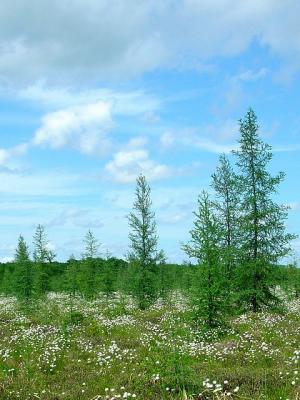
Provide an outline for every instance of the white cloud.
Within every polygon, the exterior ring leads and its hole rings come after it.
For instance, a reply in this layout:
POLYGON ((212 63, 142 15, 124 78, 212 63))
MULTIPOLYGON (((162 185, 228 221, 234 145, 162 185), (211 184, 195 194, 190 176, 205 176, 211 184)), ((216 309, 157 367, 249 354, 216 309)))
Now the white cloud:
POLYGON ((12 171, 17 169, 18 167, 18 158, 26 153, 28 149, 28 144, 24 143, 11 148, 6 149, 0 148, 0 167, 12 171))
POLYGON ((171 132, 167 131, 168 132, 164 132, 160 137, 160 143, 164 148, 168 148, 173 146, 175 144, 176 140, 176 139, 175 135, 171 132))
POLYGON ((169 149, 171 147, 176 146, 181 149, 184 146, 192 147, 201 150, 217 154, 222 153, 228 153, 237 148, 237 144, 232 142, 232 139, 238 134, 238 128, 237 124, 230 121, 226 121, 221 125, 216 124, 214 125, 208 125, 198 128, 185 128, 187 129, 168 131, 163 133, 160 138, 160 143, 165 149, 169 149))
POLYGON ((238 147, 236 144, 225 144, 217 143, 207 138, 197 137, 192 138, 194 139, 186 139, 184 142, 201 150, 207 151, 213 153, 219 154, 221 153, 225 153, 227 154, 238 147))
POLYGON ((49 108, 54 110, 80 106, 101 102, 109 104, 113 113, 121 115, 133 115, 149 113, 153 113, 160 108, 161 104, 158 98, 140 90, 130 91, 116 91, 108 88, 96 89, 76 90, 65 87, 50 87, 45 84, 46 83, 42 81, 26 87, 19 91, 18 96, 21 100, 26 100, 34 103, 40 107, 49 108))
POLYGON ((109 148, 110 144, 107 134, 112 125, 110 105, 103 102, 99 102, 80 106, 76 106, 66 109, 50 113, 45 115, 42 120, 42 126, 36 132, 32 141, 35 146, 49 146, 54 149, 58 149, 66 147, 74 148, 86 154, 103 154, 109 148))
POLYGON ((252 81, 256 81, 263 78, 267 75, 268 71, 268 69, 266 68, 262 68, 256 71, 252 70, 246 70, 232 77, 232 80, 238 82, 238 81, 247 82, 252 81))
POLYGON ((127 183, 134 182, 139 174, 142 173, 146 176, 148 180, 156 180, 170 177, 173 173, 171 168, 166 165, 158 163, 150 159, 148 151, 141 149, 131 149, 120 151, 114 154, 113 159, 105 165, 105 170, 111 179, 120 183, 127 183))
POLYGON ((3 171, 5 172, 0 172, 0 193, 7 195, 30 196, 67 196, 79 193, 84 185, 83 177, 73 174, 68 174, 61 171, 54 171, 46 173, 12 173, 3 171))
MULTIPOLYGON (((107 89, 87 90, 77 90, 50 88, 40 83, 35 85, 28 87, 19 93, 19 98, 28 100, 50 111, 42 117, 40 128, 36 131, 31 142, 34 146, 49 147, 53 149, 72 148, 80 151, 85 154, 91 154, 102 155, 111 149, 111 139, 108 135, 115 125, 113 121, 114 117, 121 116, 129 117, 141 115, 143 117, 146 111, 156 112, 161 106, 161 102, 157 97, 147 94, 142 91, 135 91, 119 92, 107 89)), ((146 139, 144 138, 134 138, 128 146, 135 147, 143 145, 146 139)))
POLYGON ((300 62, 300 43, 298 39, 300 32, 298 20, 300 5, 297 0, 289 0, 282 2, 275 0, 240 2, 229 0, 214 1, 182 0, 165 0, 161 2, 154 0, 134 0, 129 2, 102 0, 78 0, 70 5, 69 0, 48 0, 31 2, 29 7, 27 1, 21 0, 14 2, 2 0, 0 8, 0 43, 1 49, 0 72, 1 82, 18 85, 44 78, 51 82, 69 82, 81 84, 85 81, 98 81, 114 77, 128 78, 161 67, 184 67, 206 65, 207 61, 217 56, 230 56, 241 53, 255 40, 299 68, 300 62))
POLYGON ((71 208, 69 209, 65 209, 48 222, 46 225, 51 227, 56 226, 61 226, 68 225, 87 228, 103 228, 103 221, 99 219, 96 215, 91 215, 91 210, 87 209, 77 209, 71 208))

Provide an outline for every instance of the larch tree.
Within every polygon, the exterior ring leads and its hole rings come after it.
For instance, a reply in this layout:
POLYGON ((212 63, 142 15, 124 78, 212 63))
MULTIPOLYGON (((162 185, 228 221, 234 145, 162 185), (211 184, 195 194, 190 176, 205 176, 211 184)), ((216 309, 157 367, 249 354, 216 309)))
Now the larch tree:
POLYGON ((273 177, 267 169, 273 155, 270 146, 262 141, 258 134, 258 127, 257 118, 253 110, 249 109, 244 118, 240 122, 240 148, 234 152, 240 172, 239 186, 241 193, 241 215, 239 219, 241 250, 242 258, 240 263, 239 272, 240 297, 244 304, 250 306, 253 312, 259 311, 262 307, 274 304, 277 299, 274 293, 274 289, 277 283, 276 276, 276 264, 285 256, 290 252, 290 242, 295 236, 287 233, 284 225, 288 214, 288 207, 276 203, 274 199, 278 186, 283 180, 285 175, 281 172, 273 177))
POLYGON ((213 202, 217 217, 219 221, 221 230, 221 240, 222 256, 225 266, 226 277, 232 288, 235 277, 235 269, 237 260, 237 256, 239 244, 239 212, 240 200, 238 178, 225 154, 222 154, 219 159, 219 164, 215 172, 212 176, 212 186, 216 195, 216 201, 213 202))
POLYGON ((90 229, 88 231, 84 238, 85 249, 84 254, 84 258, 95 258, 98 254, 100 246, 100 244, 98 240, 90 229))
POLYGON ((183 246, 183 249, 189 257, 196 259, 198 264, 197 279, 194 283, 192 294, 192 304, 194 308, 197 319, 202 319, 208 327, 212 328, 221 324, 223 320, 226 309, 225 295, 227 290, 225 283, 224 270, 221 258, 220 239, 221 241, 221 228, 218 220, 216 216, 214 206, 207 192, 203 190, 198 199, 198 210, 194 212, 195 218, 193 229, 190 231, 191 239, 187 244, 183 246))
POLYGON ((95 296, 97 289, 97 262, 96 258, 99 254, 100 243, 91 230, 88 230, 87 234, 85 235, 84 240, 85 250, 83 254, 83 265, 81 277, 81 282, 85 296, 91 299, 95 296))
POLYGON ((133 293, 137 300, 140 309, 145 309, 156 300, 158 292, 158 288, 156 276, 157 266, 161 261, 163 256, 162 252, 157 250, 158 244, 158 238, 155 217, 155 213, 151 210, 152 204, 150 195, 151 190, 144 175, 140 175, 137 179, 136 184, 135 198, 132 211, 128 217, 130 229, 129 239, 130 241, 130 249, 128 258, 134 269, 133 293))
POLYGON ((33 256, 34 262, 38 263, 42 263, 51 262, 55 259, 56 255, 53 251, 49 249, 49 242, 47 238, 44 226, 39 224, 36 229, 33 240, 33 244, 34 248, 33 256))
POLYGON ((28 247, 23 236, 19 235, 18 244, 15 254, 16 272, 15 271, 16 277, 15 276, 16 288, 16 292, 18 297, 22 300, 29 301, 32 296, 33 282, 33 278, 32 267, 28 247))
POLYGON ((37 271, 36 275, 35 288, 35 292, 37 296, 44 295, 49 289, 49 273, 47 264, 52 262, 56 256, 53 251, 49 249, 49 242, 48 242, 44 226, 39 224, 36 229, 33 240, 33 244, 34 248, 33 257, 37 271))

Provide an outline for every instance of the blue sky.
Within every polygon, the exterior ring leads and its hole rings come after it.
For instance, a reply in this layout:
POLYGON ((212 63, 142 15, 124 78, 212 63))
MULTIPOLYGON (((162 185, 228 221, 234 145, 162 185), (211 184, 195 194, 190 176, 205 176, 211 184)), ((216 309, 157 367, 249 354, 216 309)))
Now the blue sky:
MULTIPOLYGON (((102 244, 102 251, 124 256, 128 247, 128 225, 126 217, 132 206, 136 175, 143 172, 150 182, 161 247, 165 250, 170 261, 180 261, 186 258, 180 249, 181 243, 187 241, 198 194, 203 189, 209 189, 211 175, 217 165, 219 154, 234 149, 238 136, 238 121, 251 105, 258 115, 261 135, 275 150, 270 169, 275 172, 283 170, 287 175, 278 195, 278 201, 292 206, 287 226, 290 232, 300 234, 300 198, 298 189, 300 162, 300 127, 299 104, 300 82, 300 27, 298 21, 300 3, 296 0, 281 2, 274 0, 239 2, 231 0, 207 1, 186 0, 142 1, 75 0, 70 7, 68 0, 50 0, 14 3, 3 0, 0 7, 0 222, 0 258, 3 262, 13 257, 18 235, 23 234, 30 245, 36 224, 44 224, 51 244, 61 261, 73 254, 79 257, 83 250, 82 238, 90 228, 102 244)), ((300 251, 300 242, 297 238, 293 244, 296 254, 300 251)))

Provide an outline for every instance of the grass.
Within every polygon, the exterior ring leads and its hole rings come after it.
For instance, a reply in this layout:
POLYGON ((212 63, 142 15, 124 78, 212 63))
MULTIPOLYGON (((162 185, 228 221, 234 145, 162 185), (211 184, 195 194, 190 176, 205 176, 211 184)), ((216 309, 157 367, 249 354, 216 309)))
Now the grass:
POLYGON ((287 302, 285 312, 278 314, 265 312, 257 315, 247 314, 230 320, 225 331, 208 331, 191 323, 190 314, 183 297, 177 295, 167 304, 159 303, 146 311, 138 311, 129 297, 116 295, 112 298, 100 297, 91 302, 76 297, 70 313, 70 299, 65 295, 52 293, 46 299, 24 307, 13 298, 0 297, 0 399, 87 400, 106 399, 199 399, 283 399, 295 400, 300 398, 300 385, 298 377, 298 364, 300 357, 300 302, 287 302))

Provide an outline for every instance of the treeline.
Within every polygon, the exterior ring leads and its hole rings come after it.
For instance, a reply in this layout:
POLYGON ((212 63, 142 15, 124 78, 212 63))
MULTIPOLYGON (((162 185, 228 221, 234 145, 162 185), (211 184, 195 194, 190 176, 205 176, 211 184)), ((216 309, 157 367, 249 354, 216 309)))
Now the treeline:
POLYGON ((0 265, 0 290, 4 293, 13 294, 26 301, 44 295, 50 291, 66 291, 73 297, 79 294, 91 299, 101 291, 109 295, 117 290, 129 293, 134 297, 140 309, 146 309, 160 297, 167 299, 172 291, 179 289, 186 292, 191 303, 195 319, 203 321, 211 328, 222 324, 226 315, 247 310, 257 312, 267 307, 277 308, 280 304, 279 288, 289 290, 295 297, 299 296, 300 278, 299 270, 295 264, 286 267, 280 266, 280 261, 291 253, 291 242, 296 236, 286 232, 285 224, 288 214, 288 207, 275 202, 279 184, 284 180, 284 173, 270 174, 268 167, 273 155, 270 147, 258 136, 257 117, 251 108, 240 122, 239 148, 233 152, 234 164, 224 154, 220 156, 219 164, 212 178, 210 192, 202 191, 198 199, 198 207, 194 214, 194 224, 190 232, 191 240, 181 247, 191 259, 191 263, 184 265, 170 265, 166 263, 164 252, 158 248, 158 239, 155 217, 152 207, 150 186, 143 175, 138 176, 132 212, 128 215, 130 246, 126 261, 111 257, 99 258, 99 244, 92 232, 88 232, 84 240, 85 251, 81 260, 70 259, 67 263, 55 263, 55 254, 50 250, 43 226, 38 225, 34 238, 34 251, 31 259, 25 239, 20 235, 14 263, 0 265))
MULTIPOLYGON (((15 296, 21 300, 29 301, 34 300, 50 292, 63 292, 73 296, 83 296, 90 300, 95 299, 100 292, 108 296, 116 292, 123 292, 132 296, 134 290, 132 265, 127 261, 113 257, 99 258, 97 257, 90 260, 79 260, 71 259, 64 263, 54 261, 50 263, 42 263, 38 264, 32 261, 26 261, 27 265, 19 262, 0 263, 0 294, 11 296, 15 296)), ((159 274, 155 276, 155 289, 160 298, 167 299, 174 290, 178 290, 183 292, 187 292, 191 289, 196 267, 192 265, 164 264, 159 270, 159 274)))

